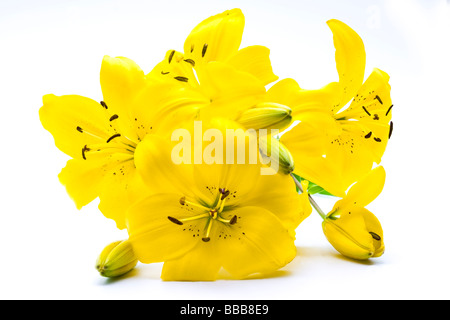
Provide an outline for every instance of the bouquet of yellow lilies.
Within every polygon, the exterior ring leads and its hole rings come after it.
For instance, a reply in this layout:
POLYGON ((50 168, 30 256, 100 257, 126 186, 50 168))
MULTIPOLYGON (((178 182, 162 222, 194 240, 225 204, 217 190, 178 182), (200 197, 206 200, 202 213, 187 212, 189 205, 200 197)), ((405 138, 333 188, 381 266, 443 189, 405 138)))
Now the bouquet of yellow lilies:
POLYGON ((272 70, 268 48, 256 45, 240 48, 245 19, 240 9, 233 9, 208 18, 196 26, 187 37, 182 52, 172 50, 147 74, 133 61, 124 57, 103 57, 99 78, 104 100, 97 101, 78 95, 45 95, 39 114, 42 126, 52 134, 57 148, 71 157, 58 177, 79 210, 99 197, 99 209, 106 218, 114 220, 118 229, 127 229, 128 239, 111 243, 99 254, 96 266, 102 276, 115 277, 127 273, 139 263, 164 262, 161 277, 165 280, 215 280, 222 269, 238 280, 256 273, 267 275, 287 265, 296 256, 295 229, 315 210, 323 219, 323 231, 330 244, 344 256, 359 260, 382 256, 384 249, 382 226, 375 215, 365 208, 383 189, 386 174, 380 163, 393 129, 389 77, 384 71, 375 68, 365 80, 365 51, 363 42, 357 33, 341 21, 331 20, 327 22, 333 34, 338 81, 314 90, 302 89, 293 78, 279 80, 272 70), (326 194, 336 200, 333 209, 326 215, 312 197, 317 194, 326 194))

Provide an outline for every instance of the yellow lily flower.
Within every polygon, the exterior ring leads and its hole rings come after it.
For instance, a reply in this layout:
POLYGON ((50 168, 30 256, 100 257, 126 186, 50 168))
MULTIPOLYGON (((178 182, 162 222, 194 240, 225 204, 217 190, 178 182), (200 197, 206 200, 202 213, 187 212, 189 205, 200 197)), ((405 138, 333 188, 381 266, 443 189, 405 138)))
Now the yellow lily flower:
POLYGON ((333 82, 318 90, 302 90, 294 79, 284 79, 277 83, 269 90, 265 99, 289 106, 292 110, 293 119, 301 122, 282 136, 281 140, 296 160, 296 174, 321 186, 334 195, 342 197, 349 186, 369 172, 374 162, 379 164, 393 130, 392 119, 392 103, 390 95, 389 75, 378 69, 374 69, 364 83, 365 61, 364 45, 358 34, 347 25, 337 20, 329 20, 328 25, 333 33, 336 52, 336 64, 340 82, 333 82))
POLYGON ((323 221, 322 225, 325 236, 335 249, 345 256, 355 259, 364 260, 373 257, 380 257, 384 252, 385 248, 383 240, 383 231, 380 222, 373 213, 364 208, 380 194, 383 188, 385 180, 385 172, 383 167, 379 166, 371 171, 363 180, 359 181, 350 188, 348 194, 342 199, 336 202, 333 208, 323 221))
MULTIPOLYGON (((267 274, 273 272, 289 263, 295 257, 296 251, 294 242, 295 228, 307 215, 300 211, 302 204, 287 175, 260 175, 260 165, 254 164, 206 164, 174 164, 171 158, 171 145, 156 135, 149 135, 138 146, 135 153, 137 169, 147 184, 159 192, 138 202, 129 209, 127 217, 129 240, 139 261, 145 263, 164 262, 162 280, 196 280, 207 281, 216 279, 221 268, 229 272, 233 278, 243 278, 255 273, 267 274)), ((221 131, 232 126, 224 122, 223 126, 217 125, 212 127, 221 131)))
POLYGON ((53 136, 57 147, 72 158, 58 176, 79 210, 98 197, 100 198, 99 208, 106 217, 114 220, 120 229, 125 228, 125 212, 128 207, 138 196, 142 196, 145 186, 136 171, 134 161, 134 154, 136 147, 147 134, 171 132, 168 128, 177 127, 181 119, 185 119, 205 102, 203 97, 189 88, 154 81, 145 76, 143 71, 132 60, 121 57, 113 58, 105 56, 102 63, 100 74, 100 81, 104 101, 98 102, 86 97, 75 95, 66 95, 62 96, 46 95, 43 99, 43 105, 39 112, 41 123, 53 136))
MULTIPOLYGON (((202 118, 225 117, 236 121, 241 115, 243 111, 259 106, 266 91, 265 86, 279 78, 273 72, 269 57, 270 50, 263 46, 256 45, 239 49, 241 42, 245 21, 245 17, 240 9, 232 9, 205 19, 192 30, 185 41, 183 53, 173 50, 167 51, 165 58, 150 73, 154 78, 159 78, 163 81, 174 81, 181 85, 191 86, 203 94, 211 103, 200 110, 202 118)), ((279 128, 285 128, 291 121, 280 121, 278 117, 274 123, 269 123, 268 126, 273 125, 279 128)), ((279 106, 266 104, 262 106, 266 111, 268 107, 276 108, 279 106)), ((244 121, 248 121, 248 117, 244 116, 244 121)), ((274 110, 277 115, 280 111, 274 110)), ((260 118, 260 113, 256 116, 260 118)))

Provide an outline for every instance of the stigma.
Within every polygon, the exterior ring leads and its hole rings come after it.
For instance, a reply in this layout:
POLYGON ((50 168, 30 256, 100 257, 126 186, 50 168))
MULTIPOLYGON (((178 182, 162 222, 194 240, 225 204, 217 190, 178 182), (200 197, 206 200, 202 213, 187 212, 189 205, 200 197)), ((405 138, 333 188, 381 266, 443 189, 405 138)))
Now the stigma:
MULTIPOLYGON (((184 218, 176 218, 171 216, 167 216, 169 221, 177 225, 182 226, 190 221, 201 220, 205 220, 205 225, 203 230, 202 241, 208 243, 211 239, 211 232, 213 224, 232 226, 237 223, 238 218, 235 214, 230 218, 225 218, 223 213, 227 212, 225 205, 227 199, 231 193, 225 188, 219 188, 219 193, 217 196, 216 203, 211 206, 204 205, 198 201, 193 201, 187 200, 185 196, 181 197, 179 200, 180 205, 187 208, 195 208, 203 212, 196 215, 184 218)), ((184 232, 187 229, 183 229, 184 232)))

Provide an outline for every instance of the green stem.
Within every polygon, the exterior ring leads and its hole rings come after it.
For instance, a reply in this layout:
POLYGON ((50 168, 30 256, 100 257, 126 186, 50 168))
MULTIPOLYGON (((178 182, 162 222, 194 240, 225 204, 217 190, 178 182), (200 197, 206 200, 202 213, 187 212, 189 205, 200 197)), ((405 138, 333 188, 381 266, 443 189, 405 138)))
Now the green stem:
MULTIPOLYGON (((319 215, 325 220, 326 216, 326 215, 322 210, 311 196, 312 195, 308 194, 309 200, 311 204, 319 215)), ((302 187, 300 181, 298 181, 296 177, 291 173, 290 175, 293 179, 295 183, 298 188, 302 193, 304 192, 302 187)))

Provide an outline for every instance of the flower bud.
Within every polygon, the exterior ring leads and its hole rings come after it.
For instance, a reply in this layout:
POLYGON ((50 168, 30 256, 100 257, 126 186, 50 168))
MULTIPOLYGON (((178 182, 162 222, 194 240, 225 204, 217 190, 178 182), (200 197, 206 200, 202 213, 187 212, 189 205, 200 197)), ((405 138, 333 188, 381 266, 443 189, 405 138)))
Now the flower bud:
POLYGON ((384 253, 383 232, 380 223, 374 214, 362 207, 355 207, 338 208, 327 215, 322 224, 324 234, 332 246, 343 255, 347 257, 359 260, 365 260, 372 257, 379 257, 384 253))
POLYGON ((271 167, 273 167, 273 162, 277 164, 279 172, 285 174, 289 174, 293 172, 294 168, 294 160, 291 154, 287 148, 277 139, 271 136, 259 136, 259 147, 260 153, 262 157, 266 162, 270 160, 271 164, 271 167))
POLYGON ((261 103, 257 105, 253 108, 244 111, 241 115, 237 120, 241 125, 248 129, 278 129, 280 130, 286 128, 290 123, 292 119, 291 110, 289 107, 280 104, 274 103, 267 103, 261 103))
POLYGON ((104 248, 97 259, 96 268, 102 276, 107 277, 115 277, 120 276, 132 270, 137 264, 138 260, 134 253, 131 244, 127 239, 122 241, 116 241, 111 243, 104 248))

